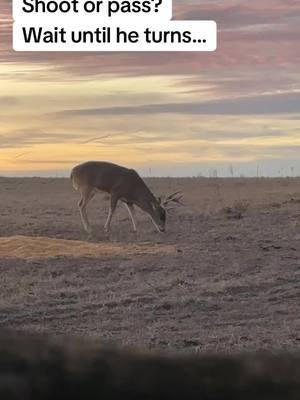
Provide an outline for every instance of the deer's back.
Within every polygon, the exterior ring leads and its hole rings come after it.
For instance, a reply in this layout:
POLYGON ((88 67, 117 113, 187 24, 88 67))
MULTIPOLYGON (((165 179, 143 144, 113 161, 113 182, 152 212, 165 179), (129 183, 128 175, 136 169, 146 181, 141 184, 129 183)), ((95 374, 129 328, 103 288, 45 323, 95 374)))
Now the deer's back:
POLYGON ((133 201, 139 191, 146 186, 135 170, 120 166, 112 163, 99 161, 88 161, 73 168, 71 175, 74 185, 79 188, 90 187, 102 191, 110 193, 118 191, 119 196, 129 200, 132 199, 133 201))

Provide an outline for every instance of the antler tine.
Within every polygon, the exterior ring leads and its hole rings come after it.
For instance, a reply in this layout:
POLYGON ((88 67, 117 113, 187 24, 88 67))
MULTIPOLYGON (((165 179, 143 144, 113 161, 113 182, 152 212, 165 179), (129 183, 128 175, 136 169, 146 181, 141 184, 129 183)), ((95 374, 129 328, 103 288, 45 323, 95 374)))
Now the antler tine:
POLYGON ((172 214, 173 213, 173 209, 174 211, 176 207, 168 207, 167 209, 166 207, 166 211, 168 214, 172 214))
POLYGON ((172 202, 175 203, 182 205, 184 205, 181 201, 181 200, 183 196, 182 191, 178 191, 174 193, 166 197, 166 198, 163 203, 163 204, 165 207, 169 205, 168 204, 172 202))
POLYGON ((175 198, 171 199, 171 201, 177 203, 181 205, 185 205, 179 200, 181 200, 183 196, 178 197, 180 198, 175 198))
POLYGON ((172 194, 167 196, 165 200, 166 201, 172 200, 172 197, 173 199, 176 195, 181 194, 181 198, 182 196, 182 191, 178 190, 180 191, 177 191, 173 193, 172 194))

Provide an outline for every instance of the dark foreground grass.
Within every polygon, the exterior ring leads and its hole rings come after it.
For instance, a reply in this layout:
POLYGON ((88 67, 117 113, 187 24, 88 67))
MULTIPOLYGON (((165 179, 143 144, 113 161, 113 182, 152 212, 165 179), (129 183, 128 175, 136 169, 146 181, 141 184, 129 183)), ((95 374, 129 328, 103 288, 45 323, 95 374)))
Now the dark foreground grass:
POLYGON ((226 355, 181 356, 144 353, 104 346, 97 341, 69 338, 56 338, 3 331, 0 335, 0 398, 12 400, 42 400, 60 398, 65 400, 106 399, 134 400, 147 399, 182 399, 223 400, 227 399, 256 400, 296 400, 300 398, 300 354, 284 354, 276 355, 267 353, 226 355))

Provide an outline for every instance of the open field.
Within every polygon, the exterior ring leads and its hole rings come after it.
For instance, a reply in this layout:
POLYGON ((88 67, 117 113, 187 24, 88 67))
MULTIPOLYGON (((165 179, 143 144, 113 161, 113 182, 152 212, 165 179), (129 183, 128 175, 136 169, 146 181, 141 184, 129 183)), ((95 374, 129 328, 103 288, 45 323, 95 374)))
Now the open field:
POLYGON ((74 191, 68 179, 18 179, 0 178, 0 327, 95 336, 120 344, 127 344, 156 349, 167 348, 188 351, 223 351, 265 349, 300 349, 300 179, 151 179, 147 181, 156 195, 182 189, 186 205, 169 217, 167 234, 156 233, 148 217, 138 211, 138 234, 133 233, 125 208, 120 205, 112 223, 112 230, 109 237, 102 231, 109 202, 98 194, 89 204, 88 213, 94 229, 94 237, 88 240, 81 228, 77 205, 79 194, 74 191))

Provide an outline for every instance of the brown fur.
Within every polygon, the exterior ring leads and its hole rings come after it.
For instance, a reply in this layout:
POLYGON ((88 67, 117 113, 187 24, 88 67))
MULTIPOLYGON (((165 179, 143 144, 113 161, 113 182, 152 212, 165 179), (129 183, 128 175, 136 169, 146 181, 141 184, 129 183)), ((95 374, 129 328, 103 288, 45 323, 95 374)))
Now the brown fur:
POLYGON ((91 231, 86 212, 86 207, 88 203, 98 190, 110 194, 110 207, 105 229, 109 231, 111 220, 119 200, 123 201, 130 208, 128 211, 133 223, 134 230, 136 230, 133 214, 133 205, 136 205, 150 216, 154 224, 158 230, 165 230, 165 211, 160 205, 156 198, 142 179, 135 170, 120 166, 112 163, 100 161, 89 161, 75 166, 71 172, 71 178, 73 187, 81 192, 81 198, 79 202, 79 208, 83 225, 86 230, 91 231))

